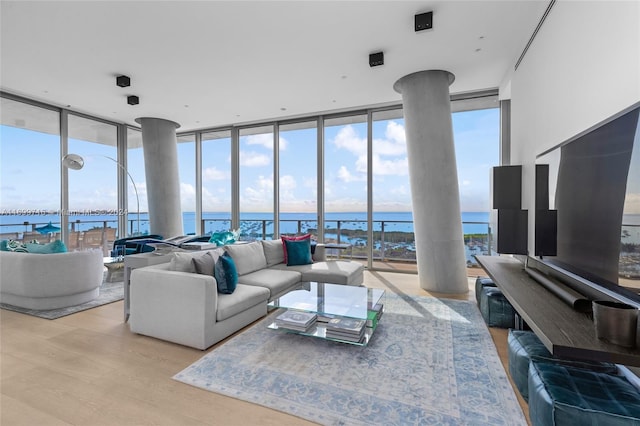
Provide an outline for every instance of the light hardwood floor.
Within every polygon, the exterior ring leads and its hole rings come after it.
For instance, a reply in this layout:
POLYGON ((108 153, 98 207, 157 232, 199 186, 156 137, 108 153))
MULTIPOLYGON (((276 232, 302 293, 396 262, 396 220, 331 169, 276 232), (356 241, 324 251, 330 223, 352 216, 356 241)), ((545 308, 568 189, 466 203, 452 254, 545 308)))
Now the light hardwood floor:
MULTIPOLYGON (((280 412, 192 387, 173 380, 172 376, 200 358, 209 351, 201 351, 131 333, 127 324, 122 322, 123 302, 117 302, 55 320, 46 320, 0 309, 0 422, 1 426, 18 425, 222 425, 304 425, 312 423, 280 412)), ((365 284, 411 295, 431 295, 418 287, 417 275, 381 272, 365 272, 365 284)), ((491 333, 503 364, 507 363, 506 330, 491 328, 491 333)), ((471 278, 470 293, 457 298, 475 300, 471 278)), ((527 404, 517 395, 523 410, 528 419, 527 404)))

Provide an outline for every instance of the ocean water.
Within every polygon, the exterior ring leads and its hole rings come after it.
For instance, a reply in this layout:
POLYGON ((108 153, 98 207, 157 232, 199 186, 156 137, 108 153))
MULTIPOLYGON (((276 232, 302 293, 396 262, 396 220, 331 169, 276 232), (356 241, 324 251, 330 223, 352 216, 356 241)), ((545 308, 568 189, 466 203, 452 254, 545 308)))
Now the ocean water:
MULTIPOLYGON (((0 214, 0 233, 21 233, 51 223, 55 226, 60 226, 60 217, 56 214, 51 214, 34 210, 24 214, 0 214)), ((413 232, 413 218, 411 212, 376 212, 373 216, 374 231, 381 231, 384 225, 384 232, 413 232)), ((367 220, 367 212, 325 213, 325 229, 336 229, 339 224, 341 230, 366 230, 367 220)), ((298 233, 299 228, 303 233, 310 229, 317 229, 317 215, 313 213, 281 213, 280 234, 298 233)), ((85 231, 93 228, 106 226, 117 227, 117 215, 95 213, 69 216, 69 221, 75 231, 85 231)), ((266 234, 273 234, 273 213, 244 213, 240 215, 243 231, 262 231, 264 222, 266 234)), ((461 217, 463 224, 463 234, 486 234, 488 230, 489 212, 462 212, 461 217)), ((205 221, 205 233, 230 230, 229 213, 206 212, 202 214, 205 221)), ((195 212, 184 212, 183 217, 183 226, 185 234, 193 234, 196 228, 195 212)), ((149 218, 147 213, 140 213, 140 232, 149 233, 149 218)), ((137 213, 128 213, 129 228, 137 229, 137 213)))

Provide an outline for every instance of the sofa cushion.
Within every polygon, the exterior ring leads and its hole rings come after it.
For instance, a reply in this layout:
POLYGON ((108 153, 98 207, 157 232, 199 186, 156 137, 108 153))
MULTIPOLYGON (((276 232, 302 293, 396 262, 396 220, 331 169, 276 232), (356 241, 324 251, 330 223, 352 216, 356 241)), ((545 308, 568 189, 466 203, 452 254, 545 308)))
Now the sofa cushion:
POLYGON ((229 294, 233 293, 236 288, 238 281, 238 275, 236 267, 232 257, 226 252, 221 256, 219 257, 215 263, 214 272, 214 276, 217 282, 217 288, 219 293, 229 294))
POLYGON ((294 241, 285 240, 284 243, 286 247, 288 255, 287 264, 289 266, 303 265, 307 265, 313 263, 311 255, 310 242, 309 238, 304 240, 294 241))
POLYGON ((208 252, 215 262, 219 256, 224 253, 224 249, 220 248, 216 250, 188 252, 174 252, 171 257, 169 270, 173 271, 184 272, 197 273, 192 259, 199 258, 208 254, 208 252))
POLYGON ((244 275, 239 278, 239 283, 247 285, 266 287, 270 292, 269 298, 270 300, 274 297, 289 289, 301 280, 301 274, 296 271, 269 269, 263 269, 252 273, 244 275))
POLYGON ((262 245, 259 241, 244 244, 235 244, 224 247, 233 259, 236 265, 238 275, 244 275, 267 267, 267 263, 262 245))
POLYGON ((363 281, 363 265, 357 262, 347 261, 327 261, 323 262, 318 262, 307 265, 291 266, 287 266, 284 264, 279 264, 269 268, 274 270, 295 271, 302 273, 302 281, 311 281, 349 285, 360 285, 363 281))
POLYGON ((218 294, 218 305, 216 315, 216 321, 222 321, 247 310, 252 307, 261 303, 266 303, 269 297, 269 290, 263 287, 253 286, 238 284, 235 291, 231 294, 218 294))
POLYGON ((296 241, 309 240, 310 242, 311 236, 310 234, 304 234, 306 235, 298 236, 281 236, 282 243, 284 255, 284 263, 287 263, 288 259, 287 247, 286 246, 285 241, 296 241))
POLYGON ((261 243, 262 244, 266 260, 267 266, 268 267, 284 262, 284 255, 283 244, 281 240, 262 240, 261 243))

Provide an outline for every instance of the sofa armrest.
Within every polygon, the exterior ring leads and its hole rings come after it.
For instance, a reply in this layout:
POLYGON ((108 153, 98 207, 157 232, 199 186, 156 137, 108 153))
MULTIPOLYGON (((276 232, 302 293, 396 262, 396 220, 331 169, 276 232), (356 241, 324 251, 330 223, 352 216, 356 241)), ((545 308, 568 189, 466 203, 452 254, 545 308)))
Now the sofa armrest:
POLYGON ((316 246, 313 256, 313 261, 316 262, 321 262, 326 261, 326 253, 325 244, 319 243, 316 246))
POLYGON ((182 272, 164 270, 157 267, 142 267, 134 270, 131 275, 130 302, 130 324, 132 332, 154 337, 193 347, 205 349, 207 329, 215 324, 218 299, 217 284, 213 276, 182 272))

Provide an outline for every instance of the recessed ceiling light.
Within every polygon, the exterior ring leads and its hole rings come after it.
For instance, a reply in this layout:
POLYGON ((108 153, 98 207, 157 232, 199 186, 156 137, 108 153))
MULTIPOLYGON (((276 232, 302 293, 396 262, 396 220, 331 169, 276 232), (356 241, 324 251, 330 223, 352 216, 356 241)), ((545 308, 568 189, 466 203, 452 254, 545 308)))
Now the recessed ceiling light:
POLYGON ((281 107, 280 110, 282 111, 286 111, 286 108, 285 107, 281 107))
POLYGON ((189 105, 187 104, 184 105, 185 108, 189 108, 189 105))
POLYGON ((475 52, 480 52, 481 50, 481 48, 477 48, 476 47, 475 52))
POLYGON ((481 35, 480 37, 479 35, 479 39, 481 40, 485 38, 485 37, 481 35))
POLYGON ((347 77, 347 75, 343 75, 342 74, 341 79, 346 79, 347 77))

